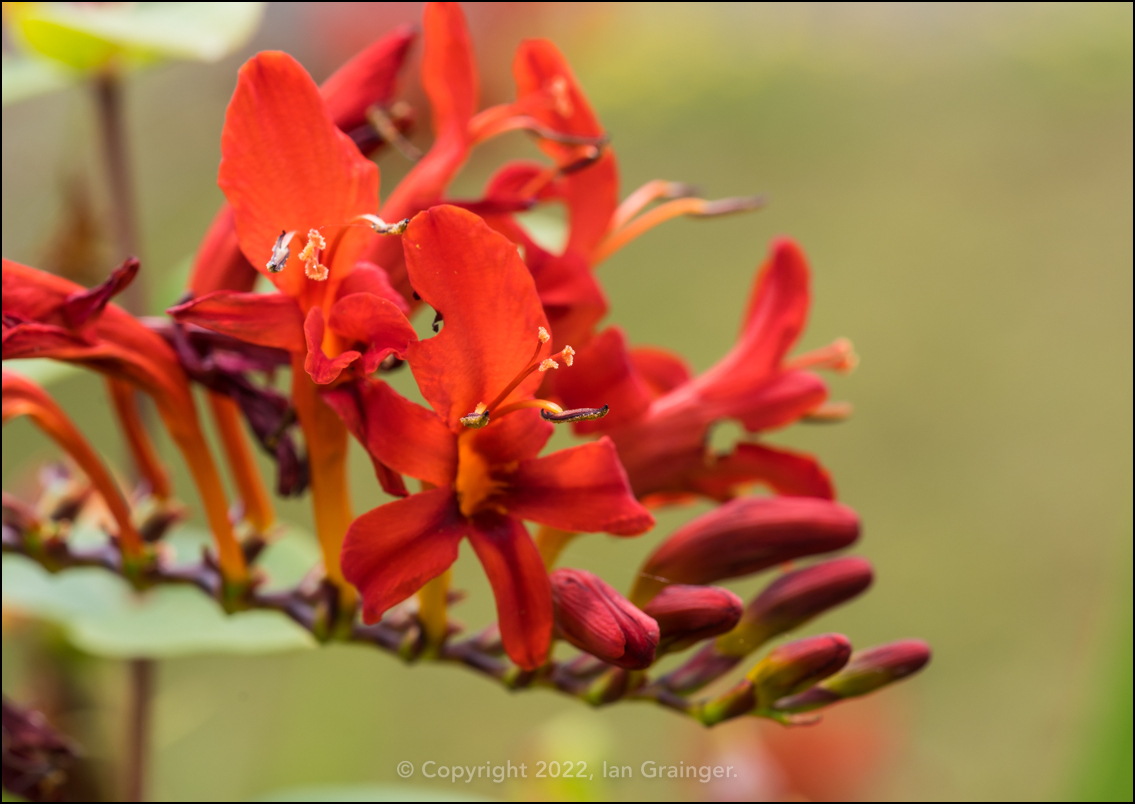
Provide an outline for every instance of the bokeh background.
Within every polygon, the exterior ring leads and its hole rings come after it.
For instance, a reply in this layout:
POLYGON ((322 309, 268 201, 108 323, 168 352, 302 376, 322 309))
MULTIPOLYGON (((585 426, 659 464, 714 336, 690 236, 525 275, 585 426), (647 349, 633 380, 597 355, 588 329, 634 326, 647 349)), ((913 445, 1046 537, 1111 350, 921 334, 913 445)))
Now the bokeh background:
MULTIPOLYGON (((476 782, 461 789, 415 777, 418 791, 509 798, 681 799, 740 798, 1024 799, 1131 795, 1132 285, 1132 13, 1130 5, 468 5, 488 104, 511 98, 510 59, 521 37, 550 36, 565 51, 612 137, 625 193, 653 177, 696 182, 711 197, 766 192, 771 204, 757 214, 710 221, 675 221, 644 236, 600 268, 616 321, 638 342, 669 346, 704 370, 730 347, 755 268, 772 236, 790 233, 813 260, 815 302, 803 348, 850 336, 863 361, 855 373, 833 380, 835 397, 853 402, 855 417, 837 426, 797 426, 769 440, 816 452, 834 473, 842 499, 862 513, 866 533, 856 552, 874 561, 878 580, 866 597, 811 624, 807 632, 842 631, 860 646, 912 635, 928 639, 936 654, 924 674, 874 698, 841 706, 821 726, 797 731, 738 721, 708 732, 668 712, 632 703, 598 711, 542 691, 511 695, 459 668, 404 665, 371 649, 340 647, 264 656, 200 656, 159 662, 151 790, 158 799, 248 799, 293 790, 398 784, 398 760, 466 765, 558 759, 634 766, 635 778, 578 784, 476 782), (643 779, 642 761, 738 764, 746 772, 729 787, 643 779)), ((155 311, 177 299, 193 249, 222 198, 215 181, 223 114, 240 62, 258 49, 278 48, 295 54, 318 80, 389 26, 421 17, 418 4, 271 4, 259 33, 241 53, 214 65, 172 64, 130 76, 127 93, 129 133, 143 234, 143 262, 155 311)), ((3 255, 36 265, 61 264, 77 229, 97 238, 106 225, 106 206, 89 94, 78 87, 3 108, 3 255)), ((5 611, 4 692, 24 701, 64 696, 67 723, 85 744, 96 786, 115 791, 125 707, 124 663, 81 655, 50 630, 5 611)), ((656 531, 634 542, 594 535, 571 544, 563 559, 625 586, 648 549, 701 508, 664 514, 656 531)), ((123 457, 97 382, 79 375, 52 386, 61 401, 113 460, 123 457)), ((19 421, 4 430, 5 489, 54 453, 19 421)), ((475 152, 452 195, 470 198, 507 155, 536 151, 518 134, 475 152)), ((476 627, 491 617, 491 597, 474 558, 464 550, 455 580, 472 594, 454 613, 476 627)), ((364 454, 355 451, 351 489, 360 512, 382 501, 364 454)), ((398 153, 379 159, 387 192, 408 167, 398 153)), ((305 505, 288 503, 283 518, 308 525, 305 505)), ((410 78, 403 93, 425 115, 420 88, 410 78)), ((749 595, 764 582, 756 578, 732 585, 749 595)), ((429 144, 424 118, 411 139, 429 144)), ((115 261, 108 252, 88 282, 115 261)))

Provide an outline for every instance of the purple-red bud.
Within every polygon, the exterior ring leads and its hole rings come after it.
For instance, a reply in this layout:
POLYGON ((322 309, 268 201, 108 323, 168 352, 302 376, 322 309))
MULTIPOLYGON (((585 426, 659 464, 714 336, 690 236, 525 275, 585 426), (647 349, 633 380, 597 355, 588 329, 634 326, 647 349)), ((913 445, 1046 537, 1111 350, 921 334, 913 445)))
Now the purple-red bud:
POLYGON ((841 549, 853 543, 859 536, 859 518, 850 508, 828 500, 799 497, 747 497, 731 501, 685 525, 668 538, 645 562, 631 595, 633 601, 642 606, 668 584, 707 584, 730 578, 744 576, 799 557, 841 549))
POLYGON ((732 592, 723 588, 675 584, 665 588, 644 607, 643 611, 657 622, 660 632, 659 653, 670 651, 679 651, 702 640, 728 632, 736 625, 742 614, 742 603, 739 597, 732 592))
POLYGON ((589 572, 573 569, 559 569, 550 574, 558 633, 569 643, 606 662, 623 668, 635 670, 647 668, 653 663, 660 636, 659 625, 601 579, 589 572))
POLYGON ((921 640, 909 639, 885 644, 856 652, 842 670, 813 688, 776 701, 776 709, 785 712, 803 712, 819 708, 837 701, 864 695, 917 672, 929 662, 931 654, 928 644, 921 640))
POLYGON ((873 579, 872 567, 867 560, 855 556, 828 561, 782 575, 767 587, 747 605, 738 627, 717 641, 717 649, 724 654, 741 657, 750 653, 772 638, 796 628, 818 615, 859 595, 869 587, 873 579))
POLYGON ((847 664, 851 654, 851 643, 845 636, 838 634, 827 634, 802 639, 779 646, 750 670, 747 677, 753 682, 758 706, 763 709, 767 709, 780 699, 803 691, 838 672, 847 664))

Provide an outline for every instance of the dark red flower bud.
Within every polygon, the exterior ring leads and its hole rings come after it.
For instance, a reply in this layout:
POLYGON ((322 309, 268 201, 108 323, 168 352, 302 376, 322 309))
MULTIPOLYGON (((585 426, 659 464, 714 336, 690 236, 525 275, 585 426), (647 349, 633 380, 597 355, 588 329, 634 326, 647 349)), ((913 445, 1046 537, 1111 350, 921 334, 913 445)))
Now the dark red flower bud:
POLYGON ((818 685, 798 694, 776 701, 776 710, 788 712, 803 712, 819 708, 840 700, 862 696, 919 671, 930 661, 931 653, 928 644, 921 640, 908 639, 877 646, 856 652, 840 672, 818 685))
POLYGON ((798 627, 818 615, 857 596, 869 587, 873 578, 872 567, 866 559, 849 557, 825 562, 785 574, 773 582, 748 604, 737 628, 717 641, 717 649, 724 654, 741 657, 749 654, 773 637, 798 627))
POLYGON ((653 663, 660 636, 659 625, 601 579, 585 570, 561 569, 550 574, 557 627, 561 636, 575 646, 608 663, 628 669, 644 669, 653 663))
POLYGON ((853 543, 859 536, 859 517, 848 507, 823 499, 796 497, 748 497, 731 501, 685 525, 668 538, 646 561, 630 597, 642 606, 669 583, 706 584, 750 574, 798 557, 841 549, 853 543))
POLYGON ((827 634, 799 640, 779 646, 750 670, 747 677, 753 682, 758 706, 763 709, 770 708, 774 702, 807 689, 837 672, 847 664, 851 654, 851 643, 845 636, 837 634, 827 634))
POLYGON ((736 625, 742 614, 742 603, 739 597, 729 590, 716 587, 681 585, 667 586, 645 606, 643 611, 657 622, 660 632, 659 653, 670 651, 679 651, 704 639, 728 632, 736 625))

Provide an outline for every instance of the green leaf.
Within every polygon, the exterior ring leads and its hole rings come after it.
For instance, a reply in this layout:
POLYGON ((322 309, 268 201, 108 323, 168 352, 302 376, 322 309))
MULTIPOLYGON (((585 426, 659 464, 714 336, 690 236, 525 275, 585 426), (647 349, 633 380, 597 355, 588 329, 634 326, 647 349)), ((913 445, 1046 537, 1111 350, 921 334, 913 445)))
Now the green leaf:
POLYGON ((40 358, 3 361, 3 370, 19 374, 45 387, 78 374, 82 370, 78 366, 64 362, 40 358))
POLYGON ((55 63, 42 58, 4 54, 2 62, 2 106, 61 89, 73 82, 74 73, 55 63))
POLYGON ((356 802, 377 802, 394 801, 417 802, 443 801, 458 802, 478 802, 493 801, 494 799, 413 786, 393 785, 330 785, 326 786, 296 787, 268 794, 253 800, 265 802, 320 802, 329 801, 356 802))
POLYGON ((10 16, 24 45, 42 55, 82 71, 95 70, 114 60, 142 64, 163 58, 176 58, 215 62, 241 47, 254 33, 263 15, 265 2, 227 3, 36 4, 14 10, 10 16))
MULTIPOLYGON (((309 633, 280 613, 260 610, 226 614, 217 603, 193 586, 163 586, 138 594, 124 580, 101 568, 73 568, 53 575, 22 555, 3 555, 2 589, 4 603, 60 624, 77 647, 96 655, 120 658, 165 658, 205 653, 259 654, 312 648, 316 643, 309 633)), ((310 536, 296 529, 290 529, 265 550, 257 565, 269 575, 268 588, 284 588, 294 585, 318 560, 318 550, 310 536)), ((207 532, 187 526, 172 532, 167 540, 178 562, 195 561, 209 541, 207 532)), ((77 528, 71 537, 76 546, 101 541, 103 537, 87 529, 77 528)))

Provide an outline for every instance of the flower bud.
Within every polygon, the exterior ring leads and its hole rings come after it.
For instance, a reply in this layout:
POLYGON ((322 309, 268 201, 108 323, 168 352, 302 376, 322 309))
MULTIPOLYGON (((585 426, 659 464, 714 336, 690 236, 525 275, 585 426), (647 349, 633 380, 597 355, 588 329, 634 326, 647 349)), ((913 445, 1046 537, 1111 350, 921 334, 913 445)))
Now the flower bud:
POLYGON ((734 630, 717 641, 717 647, 722 654, 741 657, 750 653, 772 638, 796 628, 818 615, 853 598, 868 588, 873 580, 872 567, 866 559, 849 557, 829 561, 784 574, 773 582, 748 604, 739 624, 734 630))
POLYGON ((930 647, 922 640, 911 639, 897 641, 856 652, 842 670, 818 685, 806 691, 775 701, 776 710, 788 712, 803 712, 819 708, 840 700, 862 696, 919 671, 929 662, 931 655, 930 647))
POLYGON ((634 602, 642 606, 668 584, 707 584, 730 578, 744 576, 799 557, 841 549, 853 543, 859 536, 859 521, 855 512, 845 506, 824 499, 796 497, 749 497, 733 500, 683 526, 660 545, 644 564, 631 595, 634 602))
POLYGON ((838 634, 824 634, 795 641, 779 646, 750 670, 747 676, 753 683, 759 708, 767 709, 780 699, 808 689, 820 681, 833 675, 846 665, 851 655, 851 643, 845 636, 838 634))
POLYGON ((559 569, 550 575, 558 632, 569 643, 606 662, 627 669, 644 669, 652 664, 659 641, 659 625, 597 576, 583 570, 559 569))
POLYGON ((657 622, 660 632, 659 653, 681 650, 704 639, 726 633, 734 628, 742 614, 742 602, 735 594, 728 590, 716 587, 698 586, 674 584, 665 588, 644 607, 643 611, 657 622))

